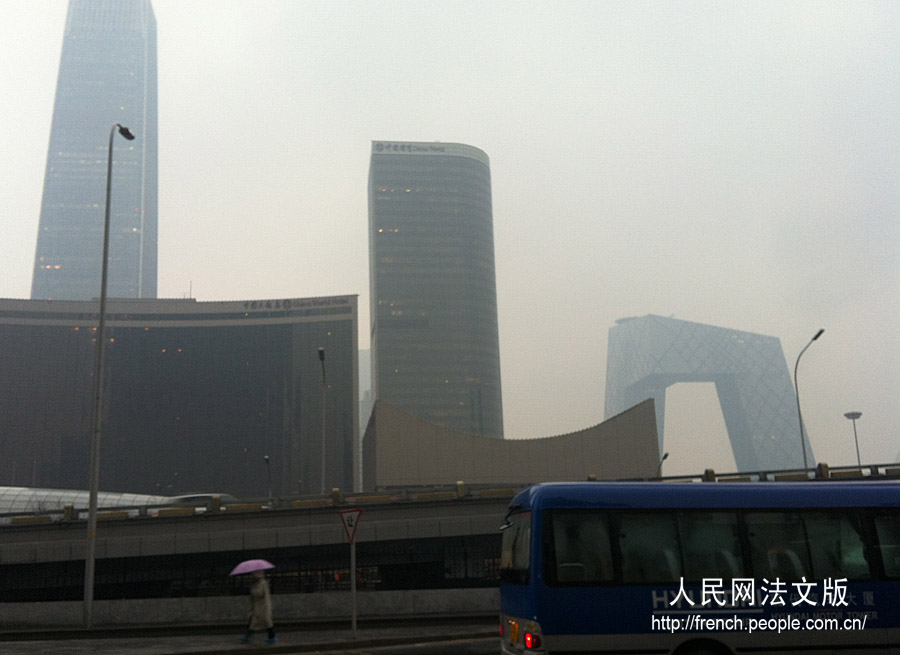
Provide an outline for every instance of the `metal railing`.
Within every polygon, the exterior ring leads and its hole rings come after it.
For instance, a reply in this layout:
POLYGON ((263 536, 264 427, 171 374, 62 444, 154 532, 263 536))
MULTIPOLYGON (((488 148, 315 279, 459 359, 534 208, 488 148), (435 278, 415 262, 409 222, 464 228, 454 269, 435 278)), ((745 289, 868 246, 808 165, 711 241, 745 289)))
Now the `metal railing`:
MULTIPOLYGON (((206 502, 192 505, 158 503, 151 506, 117 507, 99 511, 98 520, 119 520, 135 518, 169 518, 192 517, 209 512, 240 512, 304 510, 338 506, 406 503, 444 502, 505 497, 511 498, 520 490, 532 484, 527 482, 515 485, 468 484, 459 480, 456 484, 417 487, 387 488, 366 492, 344 494, 341 489, 335 488, 327 495, 280 497, 240 501, 228 496, 228 502, 223 502, 222 495, 210 494, 206 502)), ((706 469, 702 474, 623 479, 619 481, 706 482, 830 481, 869 481, 900 480, 900 463, 890 463, 831 467, 825 463, 819 463, 815 469, 791 469, 745 472, 718 473, 712 469, 706 469)), ((68 506, 62 510, 34 511, 0 515, 0 526, 19 525, 31 525, 61 521, 87 520, 87 510, 68 506)), ((597 476, 588 476, 587 480, 598 480, 597 476)))

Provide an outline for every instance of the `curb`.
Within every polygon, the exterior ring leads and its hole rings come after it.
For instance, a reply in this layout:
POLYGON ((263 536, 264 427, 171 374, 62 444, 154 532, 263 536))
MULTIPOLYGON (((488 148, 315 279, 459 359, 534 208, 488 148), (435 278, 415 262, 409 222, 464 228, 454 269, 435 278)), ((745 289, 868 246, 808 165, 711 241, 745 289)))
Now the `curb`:
MULTIPOLYGON (((283 645, 259 645, 253 644, 245 645, 235 644, 234 648, 230 648, 228 652, 239 652, 251 655, 266 653, 287 653, 318 652, 340 650, 354 650, 358 649, 408 645, 420 643, 432 643, 448 641, 469 641, 487 639, 498 636, 495 630, 479 632, 472 632, 464 634, 441 634, 406 636, 367 638, 345 640, 312 642, 305 644, 283 645)), ((209 649, 201 651, 180 651, 178 655, 211 655, 209 649)))

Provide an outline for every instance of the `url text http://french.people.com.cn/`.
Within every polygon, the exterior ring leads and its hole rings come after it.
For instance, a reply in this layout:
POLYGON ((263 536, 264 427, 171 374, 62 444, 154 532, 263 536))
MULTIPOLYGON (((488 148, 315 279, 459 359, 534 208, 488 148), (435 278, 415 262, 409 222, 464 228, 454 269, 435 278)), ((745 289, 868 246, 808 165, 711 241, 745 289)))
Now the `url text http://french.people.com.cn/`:
POLYGON ((865 591, 859 599, 848 592, 845 578, 826 579, 821 582, 808 582, 805 577, 798 582, 786 582, 779 579, 758 581, 752 578, 733 578, 728 585, 722 578, 704 578, 698 593, 691 589, 686 590, 682 577, 677 591, 653 592, 654 610, 651 619, 651 630, 659 632, 778 632, 808 630, 823 631, 864 630, 868 619, 877 619, 873 592, 865 591))

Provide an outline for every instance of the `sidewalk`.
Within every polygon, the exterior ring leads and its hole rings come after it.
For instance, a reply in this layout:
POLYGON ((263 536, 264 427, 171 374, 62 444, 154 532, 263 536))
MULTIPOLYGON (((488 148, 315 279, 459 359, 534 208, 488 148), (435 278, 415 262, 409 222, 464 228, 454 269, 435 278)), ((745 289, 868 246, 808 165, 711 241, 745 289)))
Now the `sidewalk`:
POLYGON ((0 634, 0 655, 109 655, 123 653, 139 655, 207 655, 214 653, 270 654, 327 651, 461 639, 496 637, 498 631, 489 620, 474 619, 470 622, 402 622, 379 627, 373 622, 360 624, 354 639, 349 623, 344 626, 329 626, 323 629, 312 626, 290 625, 278 631, 278 644, 265 644, 265 633, 255 634, 248 645, 237 641, 243 633, 241 626, 234 626, 232 631, 220 626, 201 626, 194 629, 181 627, 148 629, 95 631, 89 636, 77 631, 37 634, 0 634))

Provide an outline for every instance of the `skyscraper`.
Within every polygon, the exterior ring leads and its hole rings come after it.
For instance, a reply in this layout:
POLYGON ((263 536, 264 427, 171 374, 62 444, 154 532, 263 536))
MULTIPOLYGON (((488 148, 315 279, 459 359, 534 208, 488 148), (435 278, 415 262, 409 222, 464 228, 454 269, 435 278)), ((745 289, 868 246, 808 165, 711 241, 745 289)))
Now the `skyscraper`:
MULTIPOLYGON (((335 487, 348 490, 359 487, 357 316, 358 296, 208 302, 180 299, 172 300, 114 299, 108 304, 109 332, 105 370, 106 387, 100 485, 106 491, 178 494, 201 490, 261 497, 269 490, 279 495, 298 493, 311 494, 335 487), (327 388, 324 392, 319 347, 326 348, 327 388)), ((0 485, 25 485, 75 489, 87 488, 92 436, 93 373, 96 355, 94 301, 0 300, 0 485)))
POLYGON ((156 23, 150 0, 70 0, 60 63, 47 160, 31 295, 33 299, 89 300, 100 295, 100 283, 109 131, 115 122, 128 126, 137 138, 133 141, 114 141, 108 291, 109 297, 156 298, 157 289, 157 92, 156 23))
POLYGON ((498 437, 503 435, 497 308, 489 160, 482 150, 463 144, 373 141, 369 178, 369 218, 372 374, 374 399, 383 400, 425 420, 460 431, 498 437))
MULTIPOLYGON (((776 470, 802 465, 797 409, 789 371, 779 338, 653 315, 621 319, 609 331, 606 383, 605 416, 609 419, 648 398, 655 399, 660 454, 663 450, 666 388, 681 382, 714 382, 738 471, 776 470)), ((813 453, 806 436, 806 452, 813 453)), ((699 461, 697 470, 704 469, 703 463, 699 461)))

